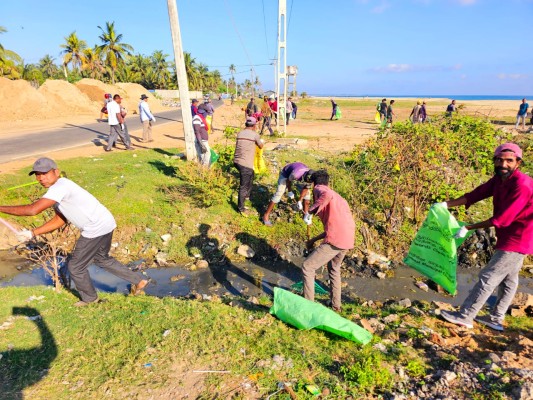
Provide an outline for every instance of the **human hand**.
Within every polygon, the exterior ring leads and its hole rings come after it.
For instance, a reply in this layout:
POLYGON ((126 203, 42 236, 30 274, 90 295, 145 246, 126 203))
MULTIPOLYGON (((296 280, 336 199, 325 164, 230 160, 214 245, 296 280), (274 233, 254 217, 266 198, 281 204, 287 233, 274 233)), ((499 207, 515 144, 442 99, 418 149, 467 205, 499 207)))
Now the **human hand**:
POLYGON ((431 206, 433 207, 434 206, 442 206, 447 209, 448 207, 448 206, 447 202, 437 202, 439 203, 435 203, 431 206))
POLYGON ((123 132, 125 129, 125 127, 123 123, 121 125, 120 123, 121 129, 123 132))
POLYGON ((312 223, 312 214, 307 213, 307 214, 304 215, 303 220, 306 225, 311 225, 312 223))
POLYGON ((454 236, 455 239, 458 239, 466 237, 467 234, 469 230, 468 230, 466 226, 462 226, 460 229, 454 236))
POLYGON ((303 205, 301 200, 297 202, 297 206, 298 210, 302 211, 303 209, 303 205))
POLYGON ((289 199, 294 199, 295 196, 293 192, 291 190, 287 195, 289 199))
POLYGON ((23 243, 31 240, 34 236, 31 230, 25 229, 22 230, 17 232, 16 234, 17 240, 21 243, 23 243))

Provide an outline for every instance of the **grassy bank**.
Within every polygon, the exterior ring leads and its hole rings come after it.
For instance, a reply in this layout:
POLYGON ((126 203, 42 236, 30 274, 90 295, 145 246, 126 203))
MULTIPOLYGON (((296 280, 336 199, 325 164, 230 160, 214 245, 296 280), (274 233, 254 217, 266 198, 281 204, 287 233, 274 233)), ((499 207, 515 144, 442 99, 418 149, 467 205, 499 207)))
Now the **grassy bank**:
MULTIPOLYGON (((435 374, 461 359, 465 363, 484 363, 488 353, 507 345, 507 350, 512 350, 512 344, 533 328, 531 318, 510 318, 510 332, 496 337, 485 329, 475 332, 476 347, 466 346, 457 354, 452 344, 460 343, 452 326, 424 313, 431 311, 428 304, 416 304, 417 314, 395 303, 363 305, 348 304, 342 315, 353 320, 378 318, 385 329, 365 348, 321 331, 299 331, 288 326, 268 314, 269 299, 262 299, 259 306, 240 299, 214 299, 208 302, 184 299, 143 297, 134 298, 117 295, 102 295, 108 302, 80 309, 71 306, 76 298, 68 292, 56 293, 49 288, 28 288, 3 288, 0 292, 0 399, 23 398, 27 399, 148 398, 168 399, 187 398, 212 399, 246 399, 263 398, 277 390, 278 382, 289 382, 300 400, 314 398, 305 385, 316 385, 326 398, 372 398, 380 394, 409 392, 423 386, 435 374), (451 345, 442 347, 440 355, 436 356, 429 332, 451 345), (226 371, 208 373, 192 371, 226 371)), ((454 398, 499 398, 521 383, 519 379, 507 385, 497 385, 495 381, 485 381, 480 377, 474 388, 462 387, 460 378, 453 386, 454 398)), ((281 393, 273 399, 287 399, 289 395, 281 393)), ((510 373, 501 371, 502 378, 510 373)))

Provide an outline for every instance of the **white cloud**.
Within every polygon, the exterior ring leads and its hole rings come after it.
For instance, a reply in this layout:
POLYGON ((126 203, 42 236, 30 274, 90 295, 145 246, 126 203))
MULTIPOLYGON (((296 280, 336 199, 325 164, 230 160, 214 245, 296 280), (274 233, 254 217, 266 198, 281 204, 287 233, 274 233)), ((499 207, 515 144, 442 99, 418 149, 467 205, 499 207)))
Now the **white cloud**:
POLYGON ((506 79, 512 80, 525 79, 529 76, 525 74, 512 74, 500 73, 496 76, 501 80, 508 80, 506 79))

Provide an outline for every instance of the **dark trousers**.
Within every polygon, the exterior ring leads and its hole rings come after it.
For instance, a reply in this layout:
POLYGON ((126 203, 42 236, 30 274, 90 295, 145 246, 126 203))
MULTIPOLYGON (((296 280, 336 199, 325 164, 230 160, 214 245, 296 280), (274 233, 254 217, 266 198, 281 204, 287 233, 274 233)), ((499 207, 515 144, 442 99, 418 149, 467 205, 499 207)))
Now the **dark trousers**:
POLYGON ((240 174, 240 184, 238 194, 238 211, 244 211, 244 204, 246 199, 250 197, 251 190, 254 177, 254 170, 251 168, 245 167, 239 164, 235 163, 235 167, 236 167, 240 174))
POLYGON ((89 274, 88 269, 90 264, 94 259, 94 264, 115 275, 133 284, 137 284, 144 279, 143 275, 137 272, 132 271, 108 254, 111 246, 113 232, 109 233, 95 238, 87 238, 80 236, 68 262, 68 268, 71 278, 74 283, 82 301, 87 302, 91 302, 97 300, 97 294, 89 274))

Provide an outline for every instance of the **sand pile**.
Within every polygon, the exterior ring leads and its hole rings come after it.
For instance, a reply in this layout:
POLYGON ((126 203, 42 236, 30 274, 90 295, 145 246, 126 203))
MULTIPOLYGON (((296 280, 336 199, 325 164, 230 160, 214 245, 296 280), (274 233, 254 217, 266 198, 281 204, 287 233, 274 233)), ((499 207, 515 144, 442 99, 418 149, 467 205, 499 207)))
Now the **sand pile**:
POLYGON ((34 88, 26 80, 10 80, 6 78, 0 77, 0 97, 2 104, 2 111, 0 114, 0 121, 26 120, 43 117, 46 112, 47 101, 45 97, 34 88))
POLYGON ((60 80, 47 80, 38 90, 46 99, 49 112, 56 115, 65 115, 92 114, 97 115, 99 104, 93 101, 76 86, 66 81, 60 80))

